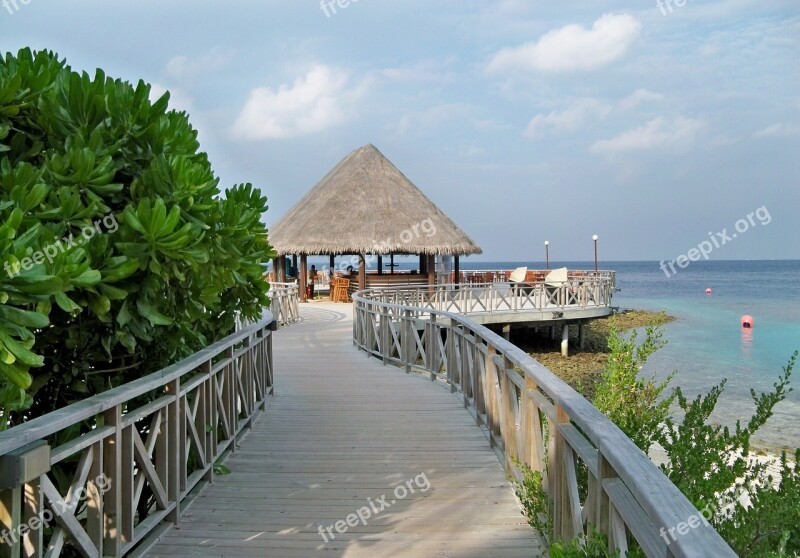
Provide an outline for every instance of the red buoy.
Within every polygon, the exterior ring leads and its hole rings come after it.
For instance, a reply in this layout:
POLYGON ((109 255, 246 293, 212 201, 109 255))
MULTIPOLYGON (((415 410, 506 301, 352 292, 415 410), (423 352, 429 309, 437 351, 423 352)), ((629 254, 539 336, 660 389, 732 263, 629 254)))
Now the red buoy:
POLYGON ((708 288, 705 291, 706 295, 711 295, 712 293, 712 289, 708 288))
POLYGON ((754 323, 754 322, 753 318, 749 315, 744 315, 740 320, 740 321, 742 328, 749 329, 753 327, 754 323))

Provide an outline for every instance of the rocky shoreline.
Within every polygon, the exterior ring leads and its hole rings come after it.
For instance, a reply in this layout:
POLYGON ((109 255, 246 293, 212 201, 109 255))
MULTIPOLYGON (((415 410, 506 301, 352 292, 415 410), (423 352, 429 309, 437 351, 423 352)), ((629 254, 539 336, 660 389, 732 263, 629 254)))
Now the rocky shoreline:
MULTIPOLYGON (((559 343, 526 331, 512 332, 512 342, 532 356, 588 399, 592 400, 596 384, 605 365, 609 354, 607 339, 613 325, 621 332, 643 327, 654 323, 663 324, 677 319, 662 312, 638 310, 624 310, 606 318, 594 320, 585 326, 585 340, 584 349, 578 349, 577 328, 570 328, 570 356, 566 358, 561 356, 559 343)), ((560 340, 560 330, 556 335, 560 340)))

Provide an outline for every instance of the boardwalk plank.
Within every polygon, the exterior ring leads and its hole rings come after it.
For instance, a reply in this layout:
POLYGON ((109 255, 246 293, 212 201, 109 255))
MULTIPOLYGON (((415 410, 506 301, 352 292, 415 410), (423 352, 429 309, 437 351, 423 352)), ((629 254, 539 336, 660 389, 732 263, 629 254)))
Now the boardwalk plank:
POLYGON ((301 306, 302 323, 277 331, 275 341, 275 397, 226 464, 233 473, 216 477, 214 485, 206 486, 184 516, 180 525, 167 532, 147 555, 154 557, 230 556, 235 557, 407 557, 512 558, 542 555, 538 536, 527 525, 500 463, 458 398, 440 385, 366 357, 352 346, 352 309, 349 305, 309 304, 301 306), (377 503, 385 495, 386 508, 361 522, 346 517, 377 503), (326 543, 318 532, 330 527, 332 536, 326 543))

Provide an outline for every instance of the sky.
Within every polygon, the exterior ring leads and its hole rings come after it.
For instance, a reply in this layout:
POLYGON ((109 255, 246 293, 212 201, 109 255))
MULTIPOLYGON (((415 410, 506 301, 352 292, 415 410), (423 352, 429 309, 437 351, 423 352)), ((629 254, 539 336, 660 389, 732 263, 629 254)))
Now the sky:
POLYGON ((250 181, 271 200, 265 223, 273 224, 340 160, 359 146, 373 143, 485 250, 472 261, 544 260, 544 241, 548 241, 551 260, 592 260, 595 234, 601 260, 671 260, 701 245, 710 259, 800 259, 800 3, 796 0, 569 0, 562 2, 511 0, 246 0, 227 2, 200 0, 72 0, 7 0, 0 2, 0 52, 14 52, 23 47, 54 50, 78 71, 101 68, 110 76, 153 84, 153 97, 169 90, 172 108, 187 111, 224 187, 250 181))

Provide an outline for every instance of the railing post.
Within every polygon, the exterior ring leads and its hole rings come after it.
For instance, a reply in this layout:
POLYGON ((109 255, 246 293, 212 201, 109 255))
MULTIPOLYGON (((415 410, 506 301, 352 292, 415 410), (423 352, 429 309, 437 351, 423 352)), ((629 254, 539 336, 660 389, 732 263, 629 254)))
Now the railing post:
POLYGON ((120 557, 122 553, 121 526, 122 494, 122 442, 121 409, 118 405, 104 412, 103 424, 114 428, 114 432, 105 439, 103 450, 103 468, 109 489, 104 495, 103 518, 104 531, 103 546, 103 555, 107 557, 120 557))
POLYGON ((214 478, 214 469, 213 464, 217 447, 217 439, 216 441, 218 419, 216 401, 216 383, 212 372, 212 363, 209 359, 204 365, 204 374, 206 375, 205 388, 202 393, 204 397, 203 403, 206 408, 205 422, 212 427, 203 429, 205 440, 205 459, 209 467, 203 478, 208 482, 213 482, 214 478))
POLYGON ((612 550, 613 543, 611 517, 611 509, 612 505, 604 489, 603 485, 605 480, 619 477, 611 465, 605 458, 602 453, 598 452, 598 477, 594 487, 595 491, 595 507, 593 521, 596 528, 599 532, 606 535, 609 543, 609 550, 612 550))
POLYGON ((382 361, 384 366, 388 364, 389 360, 391 337, 390 329, 391 325, 388 306, 381 307, 380 324, 381 339, 380 342, 380 348, 382 356, 382 361))
POLYGON ((412 338, 415 334, 412 330, 412 322, 410 310, 403 310, 401 325, 401 347, 403 356, 402 361, 407 374, 411 372, 412 349, 416 348, 411 344, 414 343, 412 338))
POLYGON ((3 489, 0 493, 0 526, 4 529, 3 533, 6 537, 2 540, 5 544, 0 545, 0 555, 4 558, 19 558, 21 545, 17 534, 19 525, 21 524, 22 505, 21 487, 3 489))
POLYGON ((181 430, 180 423, 183 418, 181 411, 180 380, 176 379, 168 384, 165 389, 166 393, 175 398, 167 406, 167 422, 166 426, 167 444, 167 484, 166 488, 168 501, 175 503, 171 512, 167 515, 167 519, 175 525, 179 523, 181 512, 181 484, 180 473, 182 469, 181 460, 185 438, 181 438, 180 434, 181 430))
POLYGON ((439 347, 440 335, 436 314, 432 313, 431 312, 429 325, 430 329, 430 334, 428 342, 428 349, 427 354, 429 362, 430 378, 434 382, 441 368, 439 347))
POLYGON ((497 366, 495 360, 497 353, 496 348, 492 345, 487 346, 487 354, 485 360, 485 373, 483 391, 485 399, 486 419, 489 436, 490 448, 495 446, 494 436, 497 425, 496 417, 497 407, 497 400, 496 396, 497 392, 497 366))

